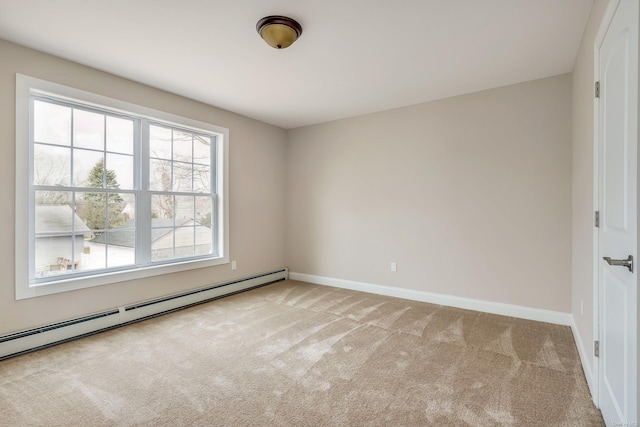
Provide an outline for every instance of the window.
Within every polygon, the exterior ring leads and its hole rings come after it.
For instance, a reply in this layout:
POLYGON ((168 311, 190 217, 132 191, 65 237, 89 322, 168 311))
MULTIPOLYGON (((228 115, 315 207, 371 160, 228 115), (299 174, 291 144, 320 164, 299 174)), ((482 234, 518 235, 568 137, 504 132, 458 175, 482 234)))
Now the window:
POLYGON ((228 262, 227 152, 228 130, 222 128, 24 76, 17 75, 16 166, 16 299, 24 298, 228 262))

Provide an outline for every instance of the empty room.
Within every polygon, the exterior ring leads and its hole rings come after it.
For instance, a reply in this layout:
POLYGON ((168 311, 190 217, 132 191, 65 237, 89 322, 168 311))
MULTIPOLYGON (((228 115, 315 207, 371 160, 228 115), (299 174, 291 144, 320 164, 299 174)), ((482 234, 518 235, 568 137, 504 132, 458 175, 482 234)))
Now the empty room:
POLYGON ((0 0, 0 182, 4 182, 0 223, 0 426, 638 426, 638 128, 639 0, 474 0, 174 1, 0 0))

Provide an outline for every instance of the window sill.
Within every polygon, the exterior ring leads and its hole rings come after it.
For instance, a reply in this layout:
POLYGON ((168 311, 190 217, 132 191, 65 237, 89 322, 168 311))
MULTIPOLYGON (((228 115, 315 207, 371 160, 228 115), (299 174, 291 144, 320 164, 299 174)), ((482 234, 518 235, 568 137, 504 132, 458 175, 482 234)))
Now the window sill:
POLYGON ((219 257, 202 260, 190 260, 182 262, 132 269, 89 276, 70 278, 30 285, 20 286, 16 287, 16 300, 31 298, 76 290, 98 286, 123 282, 138 279, 208 267, 226 264, 229 262, 227 257, 219 257))

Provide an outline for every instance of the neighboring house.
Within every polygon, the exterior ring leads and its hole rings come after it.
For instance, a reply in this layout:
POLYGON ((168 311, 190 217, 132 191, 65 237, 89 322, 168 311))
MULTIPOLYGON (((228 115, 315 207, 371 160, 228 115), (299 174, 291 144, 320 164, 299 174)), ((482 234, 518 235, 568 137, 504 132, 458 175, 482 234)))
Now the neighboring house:
POLYGON ((131 203, 127 203, 122 212, 122 213, 128 221, 130 219, 135 219, 135 208, 133 204, 131 203))
POLYGON ((74 213, 69 205, 36 205, 35 210, 35 228, 36 234, 35 249, 35 268, 37 276, 45 276, 52 273, 75 269, 81 269, 81 255, 84 249, 84 236, 90 234, 90 230, 78 215, 74 213))
MULTIPOLYGON (((152 219, 151 246, 152 252, 151 256, 153 261, 160 261, 168 259, 180 258, 211 253, 212 239, 211 229, 207 226, 200 226, 192 219, 175 220, 175 229, 173 219, 157 219, 152 219)), ((105 247, 109 247, 109 258, 114 260, 108 264, 115 265, 123 265, 130 264, 134 258, 135 238, 135 220, 130 220, 111 230, 106 234, 102 234, 90 240, 90 250, 91 254, 104 252, 105 247)))

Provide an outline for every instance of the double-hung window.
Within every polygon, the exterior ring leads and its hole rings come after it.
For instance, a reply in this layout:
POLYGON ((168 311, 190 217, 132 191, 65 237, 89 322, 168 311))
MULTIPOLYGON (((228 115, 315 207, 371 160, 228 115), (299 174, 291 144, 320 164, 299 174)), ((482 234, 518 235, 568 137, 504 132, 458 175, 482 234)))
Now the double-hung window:
POLYGON ((228 131, 223 128, 24 76, 17 75, 16 188, 16 295, 18 299, 228 262, 228 236, 226 191, 228 131))

